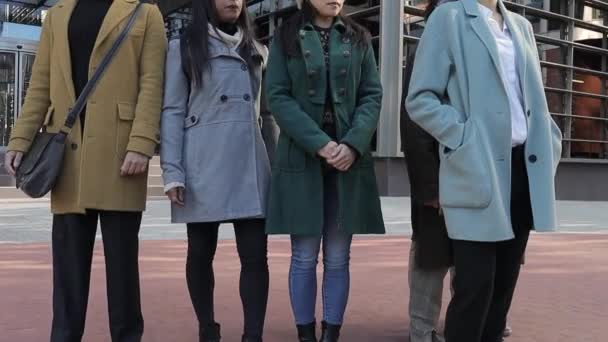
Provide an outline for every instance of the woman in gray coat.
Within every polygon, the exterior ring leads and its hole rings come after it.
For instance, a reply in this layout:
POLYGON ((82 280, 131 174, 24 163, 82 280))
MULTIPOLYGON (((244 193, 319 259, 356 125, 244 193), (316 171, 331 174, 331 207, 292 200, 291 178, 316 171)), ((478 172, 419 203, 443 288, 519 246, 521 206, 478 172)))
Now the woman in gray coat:
POLYGON ((200 341, 220 341, 219 327, 214 318, 213 300, 214 278, 212 264, 217 244, 219 224, 223 222, 232 222, 235 228, 237 247, 241 262, 240 291, 244 313, 244 328, 243 341, 261 341, 268 295, 267 241, 264 224, 270 173, 270 164, 260 129, 259 116, 259 104, 261 75, 268 51, 255 41, 252 28, 242 0, 194 0, 192 4, 192 22, 180 39, 171 42, 167 56, 165 92, 161 128, 161 162, 166 192, 172 203, 172 222, 187 223, 188 251, 186 270, 188 287, 199 323, 200 341))

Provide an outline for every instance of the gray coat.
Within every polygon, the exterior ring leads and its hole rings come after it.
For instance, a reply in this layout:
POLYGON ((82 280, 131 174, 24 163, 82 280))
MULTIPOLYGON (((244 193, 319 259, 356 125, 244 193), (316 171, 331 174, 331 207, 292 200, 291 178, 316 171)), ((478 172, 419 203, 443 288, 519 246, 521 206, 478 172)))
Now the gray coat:
MULTIPOLYGON (((170 42, 167 56, 164 101, 161 125, 161 164, 165 186, 177 183, 185 185, 185 207, 172 206, 172 223, 183 223, 227 221, 248 218, 261 218, 265 216, 270 176, 270 163, 260 129, 259 104, 263 65, 249 70, 245 61, 239 54, 238 48, 233 49, 214 37, 209 37, 210 69, 203 74, 203 88, 197 88, 189 81, 182 68, 179 39, 170 42)), ((259 44, 257 52, 266 62, 268 50, 259 44)))

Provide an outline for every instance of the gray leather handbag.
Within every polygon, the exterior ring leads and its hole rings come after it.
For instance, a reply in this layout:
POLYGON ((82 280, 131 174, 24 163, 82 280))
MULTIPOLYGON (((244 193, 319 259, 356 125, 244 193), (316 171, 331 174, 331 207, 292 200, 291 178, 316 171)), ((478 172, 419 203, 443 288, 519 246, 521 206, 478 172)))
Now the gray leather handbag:
POLYGON ((102 61, 94 74, 88 82, 74 105, 70 110, 63 127, 58 133, 48 133, 45 128, 36 135, 29 151, 25 155, 16 172, 16 186, 29 196, 33 198, 39 198, 45 196, 54 186, 62 168, 65 151, 65 145, 67 138, 79 115, 82 111, 89 96, 92 92, 134 24, 142 5, 140 2, 130 16, 128 22, 102 61))

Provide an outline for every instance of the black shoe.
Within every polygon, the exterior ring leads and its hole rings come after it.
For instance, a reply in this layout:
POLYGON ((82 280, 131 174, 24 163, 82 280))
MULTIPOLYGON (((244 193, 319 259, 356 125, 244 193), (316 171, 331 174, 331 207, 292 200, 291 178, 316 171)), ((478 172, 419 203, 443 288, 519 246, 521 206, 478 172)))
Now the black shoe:
POLYGON ((322 323, 322 336, 319 342, 337 342, 340 335, 340 333, 341 325, 335 325, 329 324, 324 321, 322 323))
POLYGON ((242 340, 242 342, 263 342, 262 338, 260 337, 255 337, 247 336, 243 335, 242 340))
POLYGON ((316 333, 316 322, 315 322, 305 325, 297 325, 298 337, 298 341, 301 342, 317 342, 316 333))
POLYGON ((200 329, 199 336, 199 338, 200 342, 220 342, 221 337, 220 332, 220 325, 216 323, 213 324, 208 326, 204 328, 200 329))

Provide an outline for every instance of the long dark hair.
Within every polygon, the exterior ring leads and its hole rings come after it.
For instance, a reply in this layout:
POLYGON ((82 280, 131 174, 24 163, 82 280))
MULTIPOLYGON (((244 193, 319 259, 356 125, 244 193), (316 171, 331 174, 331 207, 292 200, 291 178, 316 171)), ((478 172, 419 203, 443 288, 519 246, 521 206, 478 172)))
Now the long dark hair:
MULTIPOLYGON (((304 0, 301 9, 285 22, 281 26, 278 31, 278 38, 284 54, 291 57, 300 57, 302 54, 299 42, 299 39, 295 39, 299 36, 299 30, 307 23, 314 23, 314 19, 316 15, 317 11, 310 2, 309 0, 304 0)), ((360 46, 366 46, 371 40, 371 35, 365 28, 357 23, 352 19, 340 13, 338 17, 345 25, 346 29, 345 36, 351 39, 354 44, 360 46)))
POLYGON ((439 0, 429 0, 428 4, 425 10, 424 16, 425 20, 429 20, 428 19, 432 13, 437 7, 439 0))
MULTIPOLYGON (((181 57, 184 71, 189 79, 193 81, 195 86, 202 87, 202 83, 203 73, 210 67, 209 60, 209 39, 208 24, 210 23, 217 30, 220 25, 214 0, 193 0, 191 3, 192 14, 192 19, 189 25, 185 29, 180 38, 181 48, 181 57)), ((261 59, 255 58, 253 53, 256 49, 254 28, 249 16, 245 1, 243 1, 243 7, 240 15, 237 20, 236 25, 242 30, 243 36, 243 40, 240 46, 240 53, 251 68, 261 63, 261 59)))

